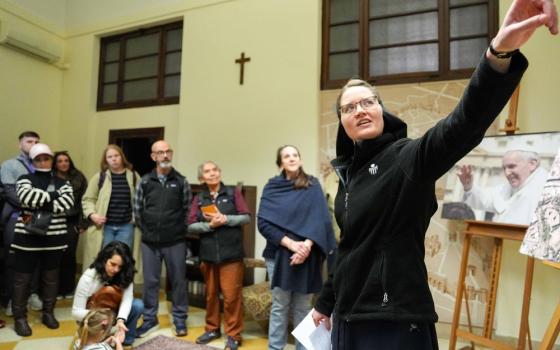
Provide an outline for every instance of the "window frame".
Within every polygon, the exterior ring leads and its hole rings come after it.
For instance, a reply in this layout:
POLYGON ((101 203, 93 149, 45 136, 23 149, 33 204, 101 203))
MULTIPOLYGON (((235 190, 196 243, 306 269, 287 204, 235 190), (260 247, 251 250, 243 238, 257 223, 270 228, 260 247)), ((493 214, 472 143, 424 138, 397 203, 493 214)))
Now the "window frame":
POLYGON ((165 82, 165 78, 173 76, 181 76, 181 70, 177 73, 165 73, 167 55, 175 53, 181 53, 182 59, 182 44, 180 49, 171 50, 167 50, 167 37, 166 33, 173 30, 183 29, 183 20, 175 22, 159 25, 147 28, 143 28, 120 34, 100 38, 100 53, 97 98, 97 111, 113 110, 120 109, 176 104, 180 103, 180 96, 164 97, 165 82), (157 79, 157 97, 148 99, 129 101, 123 101, 124 86, 126 82, 146 80, 147 79, 157 79), (159 32, 159 48, 157 53, 135 56, 131 58, 126 58, 126 40, 154 34, 159 32), (129 79, 124 80, 125 66, 125 62, 142 58, 152 57, 157 56, 158 58, 156 75, 129 79), (116 102, 107 103, 103 103, 105 80, 105 65, 118 63, 117 75, 117 79, 115 83, 117 86, 117 95, 116 102), (117 59, 106 62, 107 49, 108 45, 119 41, 119 53, 117 59))
POLYGON ((356 78, 356 76, 349 77, 344 79, 329 79, 329 61, 331 53, 329 49, 330 41, 330 28, 342 25, 358 24, 358 50, 352 49, 336 51, 338 53, 358 52, 358 72, 359 78, 378 85, 425 82, 431 81, 452 80, 469 78, 475 68, 450 70, 450 40, 482 38, 482 35, 467 35, 450 38, 450 10, 481 5, 488 5, 487 22, 487 33, 486 37, 488 44, 495 35, 499 27, 498 8, 499 0, 482 0, 460 5, 449 6, 450 0, 437 0, 437 8, 435 9, 401 12, 388 15, 369 16, 369 0, 358 0, 358 19, 330 24, 330 6, 331 0, 323 0, 322 37, 321 86, 322 90, 341 88, 350 78, 356 78), (438 37, 433 40, 429 40, 374 46, 378 48, 401 47, 432 42, 438 44, 438 53, 439 67, 438 71, 403 73, 373 77, 369 73, 369 52, 373 47, 369 45, 369 21, 387 18, 393 18, 438 11, 438 37))

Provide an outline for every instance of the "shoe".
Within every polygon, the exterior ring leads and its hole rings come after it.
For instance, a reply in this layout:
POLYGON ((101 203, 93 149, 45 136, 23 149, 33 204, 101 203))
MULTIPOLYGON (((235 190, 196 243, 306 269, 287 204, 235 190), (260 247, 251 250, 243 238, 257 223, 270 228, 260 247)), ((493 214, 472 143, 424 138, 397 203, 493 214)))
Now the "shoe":
POLYGON ((136 329, 136 336, 137 338, 141 338, 145 337, 150 333, 158 329, 159 329, 159 323, 149 323, 143 322, 141 326, 136 329))
POLYGON ((65 294, 64 297, 66 299, 73 299, 74 295, 74 293, 67 293, 69 294, 65 294))
POLYGON ((228 336, 224 350, 238 350, 238 348, 241 344, 241 340, 236 340, 230 336, 228 336))
POLYGON ((63 300, 64 299, 64 295, 57 295, 56 299, 59 300, 63 300))
POLYGON ((32 293, 28 300, 28 305, 30 309, 35 311, 39 311, 43 309, 43 303, 39 297, 36 293, 32 293))
POLYGON ((30 327, 26 318, 16 318, 14 322, 14 329, 17 335, 24 337, 31 336, 32 334, 32 330, 30 327))
POLYGON ((13 316, 12 305, 12 301, 10 300, 7 305, 5 311, 5 315, 9 317, 11 317, 13 316))
POLYGON ((221 338, 221 334, 219 330, 214 330, 216 331, 207 331, 196 339, 196 343, 199 344, 206 344, 216 339, 221 338))
POLYGON ((59 326, 59 322, 56 319, 53 313, 51 313, 43 312, 42 317, 42 322, 47 328, 52 329, 58 329, 60 325, 59 326))
POLYGON ((183 337, 187 335, 188 333, 187 328, 185 327, 183 328, 176 328, 175 333, 177 337, 183 337))

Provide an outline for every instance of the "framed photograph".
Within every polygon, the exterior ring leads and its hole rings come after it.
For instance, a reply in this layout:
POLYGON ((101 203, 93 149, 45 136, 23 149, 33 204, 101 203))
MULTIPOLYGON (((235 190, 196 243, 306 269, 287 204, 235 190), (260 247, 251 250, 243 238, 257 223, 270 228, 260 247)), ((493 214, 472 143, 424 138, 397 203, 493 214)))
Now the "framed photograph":
POLYGON ((451 219, 466 219, 524 225, 529 225, 538 203, 556 154, 560 146, 560 132, 509 135, 485 137, 479 145, 452 168, 447 175, 442 211, 442 218, 451 219))

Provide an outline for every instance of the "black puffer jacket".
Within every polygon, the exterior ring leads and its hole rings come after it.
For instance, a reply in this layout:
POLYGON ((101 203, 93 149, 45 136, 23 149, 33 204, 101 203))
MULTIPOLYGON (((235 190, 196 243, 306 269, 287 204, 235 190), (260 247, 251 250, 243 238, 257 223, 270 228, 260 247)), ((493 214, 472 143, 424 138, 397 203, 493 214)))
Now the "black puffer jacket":
POLYGON ((427 271, 424 261, 424 238, 431 216, 436 212, 435 181, 480 142, 486 130, 504 106, 517 85, 527 65, 526 59, 520 54, 513 56, 509 73, 503 74, 495 72, 484 58, 476 69, 463 97, 453 112, 418 139, 413 140, 406 138, 406 124, 384 111, 384 130, 382 136, 354 145, 340 124, 337 139, 337 157, 332 163, 341 180, 335 203, 335 215, 341 230, 341 239, 334 269, 315 306, 319 312, 329 316, 334 309, 339 318, 349 320, 385 320, 415 322, 436 322, 437 316, 427 280, 427 271))

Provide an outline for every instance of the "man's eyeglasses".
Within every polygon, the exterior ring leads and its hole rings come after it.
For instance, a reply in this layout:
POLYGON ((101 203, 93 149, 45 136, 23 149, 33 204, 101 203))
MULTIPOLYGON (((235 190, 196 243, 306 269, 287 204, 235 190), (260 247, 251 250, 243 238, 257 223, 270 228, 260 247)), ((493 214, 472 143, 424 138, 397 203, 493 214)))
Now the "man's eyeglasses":
POLYGON ((155 151, 154 153, 158 156, 163 156, 167 154, 168 155, 173 155, 173 150, 169 149, 170 150, 163 150, 155 151))
POLYGON ((355 113, 357 109, 357 105, 359 104, 362 108, 363 109, 367 109, 372 107, 378 104, 378 97, 376 96, 370 96, 359 101, 341 106, 339 109, 341 113, 342 114, 346 114, 346 115, 355 113))

